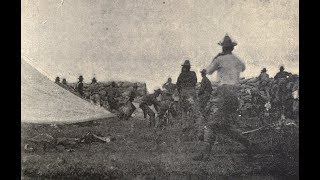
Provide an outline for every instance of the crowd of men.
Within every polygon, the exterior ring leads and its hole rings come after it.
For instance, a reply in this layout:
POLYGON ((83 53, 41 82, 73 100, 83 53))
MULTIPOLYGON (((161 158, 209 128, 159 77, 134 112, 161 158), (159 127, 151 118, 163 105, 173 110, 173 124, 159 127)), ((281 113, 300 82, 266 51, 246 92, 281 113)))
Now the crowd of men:
MULTIPOLYGON (((128 99, 126 103, 121 104, 117 98, 121 96, 118 90, 116 82, 112 82, 105 95, 109 110, 114 111, 118 111, 123 106, 129 105, 131 108, 129 113, 125 114, 125 119, 129 118, 136 108, 132 103, 138 97, 143 97, 139 99, 139 106, 142 110, 145 118, 149 117, 149 126, 153 128, 164 127, 170 124, 169 118, 185 120, 187 125, 194 127, 198 130, 193 134, 197 139, 206 141, 207 145, 205 149, 197 159, 207 159, 218 135, 223 134, 242 144, 246 148, 248 153, 253 153, 259 150, 258 146, 247 139, 235 127, 235 119, 240 104, 237 92, 239 88, 240 75, 246 68, 245 64, 236 56, 232 53, 237 43, 233 41, 227 34, 222 41, 218 43, 222 48, 222 52, 215 56, 209 66, 200 72, 202 77, 200 88, 196 88, 198 80, 195 72, 191 70, 191 64, 190 60, 186 60, 181 66, 181 72, 175 85, 172 80, 170 77, 167 82, 163 84, 162 89, 155 89, 153 93, 141 95, 137 92, 138 87, 136 83, 128 95, 128 99), (212 74, 217 71, 219 85, 214 92, 211 82, 207 76, 212 74), (213 112, 207 107, 209 100, 216 96, 215 101, 217 107, 217 111, 213 112), (204 140, 204 132, 208 132, 204 140), (151 105, 156 111, 152 110, 151 105)), ((288 79, 297 77, 285 71, 282 65, 280 71, 275 76, 271 86, 269 82, 270 78, 265 67, 262 69, 261 73, 257 79, 259 83, 258 90, 251 92, 253 104, 261 104, 261 106, 253 106, 252 111, 259 113, 271 107, 277 107, 283 116, 286 110, 288 115, 294 114, 293 105, 297 108, 298 104, 296 100, 298 96, 298 87, 297 83, 289 84, 288 79), (292 89, 296 97, 290 98, 292 94, 288 89, 292 89)), ((97 81, 93 78, 90 88, 90 99, 94 102, 101 104, 99 94, 96 87, 97 81)), ((83 89, 83 78, 81 75, 77 84, 76 89, 80 96, 84 96, 83 89)), ((56 82, 61 81, 56 78, 56 82)))

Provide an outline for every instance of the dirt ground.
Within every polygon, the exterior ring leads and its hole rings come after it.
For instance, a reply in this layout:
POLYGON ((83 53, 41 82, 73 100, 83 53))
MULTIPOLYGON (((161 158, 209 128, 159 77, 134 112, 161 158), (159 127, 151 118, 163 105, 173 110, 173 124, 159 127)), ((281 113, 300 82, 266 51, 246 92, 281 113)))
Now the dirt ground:
POLYGON ((195 161, 191 158, 198 155, 204 147, 204 142, 187 141, 180 127, 177 123, 163 130, 155 130, 147 127, 148 121, 138 116, 136 116, 127 121, 122 121, 117 118, 113 118, 101 120, 85 125, 78 124, 58 126, 27 124, 22 124, 22 142, 21 146, 22 154, 22 179, 298 179, 298 136, 283 136, 283 130, 276 130, 262 131, 258 133, 253 133, 248 135, 249 139, 259 142, 268 150, 268 153, 258 155, 254 158, 249 158, 239 150, 243 149, 240 144, 235 143, 224 137, 218 139, 218 143, 213 147, 211 156, 209 161, 195 161), (60 146, 55 149, 45 151, 41 150, 41 144, 37 145, 37 150, 33 152, 26 152, 23 148, 29 138, 33 137, 41 133, 46 133, 55 138, 79 138, 89 132, 105 136, 109 136, 114 137, 114 141, 106 143, 95 142, 88 144, 81 144, 69 152, 67 147, 60 146))

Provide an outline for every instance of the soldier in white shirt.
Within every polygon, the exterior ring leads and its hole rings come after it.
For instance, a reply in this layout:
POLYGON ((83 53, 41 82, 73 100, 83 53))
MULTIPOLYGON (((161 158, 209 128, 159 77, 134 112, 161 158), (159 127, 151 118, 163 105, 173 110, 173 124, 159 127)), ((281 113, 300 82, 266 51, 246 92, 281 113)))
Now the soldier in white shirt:
POLYGON ((215 144, 216 139, 219 134, 227 135, 234 140, 240 143, 247 149, 250 154, 255 147, 253 145, 248 139, 241 135, 241 134, 235 127, 234 129, 235 118, 239 104, 239 102, 235 88, 239 81, 240 73, 245 70, 245 65, 239 58, 232 54, 232 52, 237 43, 233 42, 230 37, 226 35, 223 41, 217 44, 222 45, 222 53, 220 53, 215 57, 210 65, 206 68, 207 74, 211 74, 217 71, 218 78, 219 82, 219 86, 217 89, 217 93, 219 101, 217 103, 218 107, 218 111, 214 113, 214 116, 212 120, 206 124, 207 133, 205 141, 208 143, 204 151, 198 156, 193 159, 196 160, 205 160, 209 158, 212 146, 215 144))
POLYGON ((226 84, 233 85, 238 83, 239 81, 240 73, 244 71, 246 67, 244 63, 236 56, 232 53, 233 49, 238 44, 232 41, 228 35, 227 34, 224 38, 223 42, 217 43, 222 46, 222 53, 220 53, 214 58, 210 64, 206 69, 208 74, 210 75, 217 71, 217 77, 220 85, 226 84))

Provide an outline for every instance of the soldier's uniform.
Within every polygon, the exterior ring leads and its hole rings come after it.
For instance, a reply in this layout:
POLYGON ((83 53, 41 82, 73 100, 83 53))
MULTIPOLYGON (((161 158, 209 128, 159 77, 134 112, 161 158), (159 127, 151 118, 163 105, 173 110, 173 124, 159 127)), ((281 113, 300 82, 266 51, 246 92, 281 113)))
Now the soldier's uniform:
POLYGON ((90 91, 90 99, 92 103, 96 105, 96 104, 101 105, 100 99, 99 88, 98 83, 94 82, 90 85, 89 89, 90 91))
MULTIPOLYGON (((218 71, 218 78, 220 82, 220 85, 217 89, 217 94, 218 98, 217 105, 218 109, 214 114, 212 121, 205 123, 208 130, 206 135, 207 139, 205 139, 208 143, 204 151, 201 155, 195 158, 195 160, 206 159, 210 156, 211 149, 215 142, 218 134, 222 134, 228 136, 234 140, 240 143, 247 148, 251 148, 251 142, 247 139, 235 128, 236 120, 236 116, 237 110, 239 106, 239 102, 236 91, 238 89, 236 85, 239 81, 240 72, 245 71, 245 65, 237 57, 232 54, 230 49, 229 52, 222 53, 214 59, 207 69, 208 74, 212 74, 213 72, 218 71)), ((225 35, 223 42, 218 43, 225 48, 233 48, 237 44, 232 41, 229 36, 225 35)))
POLYGON ((120 93, 116 87, 110 87, 106 92, 107 101, 111 110, 118 110, 119 106, 119 103, 117 99, 116 98, 120 96, 120 93))
POLYGON ((142 98, 142 101, 139 106, 143 111, 145 115, 149 115, 149 126, 151 127, 155 127, 155 113, 149 106, 153 105, 156 111, 158 112, 161 105, 156 98, 157 98, 158 94, 157 95, 158 91, 153 94, 151 94, 147 95, 142 98))
POLYGON ((160 123, 160 126, 167 125, 165 124, 170 122, 165 122, 163 118, 167 112, 175 118, 176 116, 177 118, 177 113, 173 106, 174 100, 171 93, 170 92, 165 90, 166 91, 163 91, 161 100, 160 104, 161 104, 159 111, 159 115, 158 115, 160 123))
MULTIPOLYGON (((196 73, 193 71, 187 71, 185 72, 181 72, 181 73, 178 78, 176 83, 178 92, 179 92, 179 103, 182 109, 183 116, 184 115, 188 114, 194 115, 194 119, 198 117, 200 112, 199 111, 197 104, 197 99, 196 86, 197 80, 196 73)), ((182 66, 186 66, 190 67, 191 66, 189 60, 186 60, 182 66)))
POLYGON ((83 88, 84 86, 82 80, 83 82, 83 76, 79 76, 79 81, 76 86, 76 89, 77 91, 80 95, 82 98, 84 95, 83 88))
MULTIPOLYGON (((206 108, 207 104, 210 99, 212 91, 213 91, 211 82, 210 81, 206 76, 203 76, 201 83, 201 85, 198 93, 199 101, 200 111, 205 118, 207 115, 206 108)), ((200 72, 206 74, 206 70, 205 69, 200 72)))

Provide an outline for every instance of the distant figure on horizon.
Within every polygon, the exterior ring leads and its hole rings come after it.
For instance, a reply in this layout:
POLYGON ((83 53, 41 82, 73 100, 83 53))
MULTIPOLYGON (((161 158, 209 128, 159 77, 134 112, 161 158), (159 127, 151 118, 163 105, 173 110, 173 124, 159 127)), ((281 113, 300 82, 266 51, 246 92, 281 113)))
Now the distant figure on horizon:
POLYGON ((259 84, 258 85, 258 89, 264 93, 264 97, 265 95, 269 101, 270 99, 270 92, 269 92, 270 90, 269 85, 270 79, 268 74, 267 73, 267 69, 265 68, 264 67, 261 71, 260 75, 258 76, 257 80, 259 84))
POLYGON ((60 84, 60 77, 58 75, 55 80, 56 85, 57 84, 60 84))
POLYGON ((264 81, 268 79, 269 79, 269 75, 267 73, 267 69, 265 68, 264 67, 261 71, 260 75, 258 77, 259 82, 260 81, 264 81))
POLYGON ((189 112, 190 114, 189 110, 191 110, 195 113, 197 110, 195 103, 197 99, 196 89, 197 77, 195 72, 194 71, 190 71, 191 67, 190 61, 189 60, 185 60, 185 62, 181 65, 182 67, 181 72, 177 80, 176 84, 179 95, 179 102, 180 106, 182 109, 182 114, 183 116, 188 114, 189 112), (190 104, 194 104, 190 106, 190 104))
POLYGON ((84 88, 83 81, 84 79, 82 75, 80 75, 78 79, 79 80, 77 84, 76 85, 76 91, 81 95, 79 96, 84 97, 83 86, 84 88))
POLYGON ((91 84, 97 83, 97 81, 95 77, 93 77, 91 84))
POLYGON ((100 100, 99 89, 99 87, 96 79, 95 76, 92 80, 92 81, 89 87, 90 95, 90 99, 91 103, 92 103, 96 105, 97 105, 97 104, 101 106, 102 105, 100 100))
POLYGON ((63 78, 62 83, 63 85, 67 85, 67 82, 65 78, 63 78))
POLYGON ((212 85, 210 81, 206 76, 206 72, 207 73, 206 69, 203 69, 201 72, 202 79, 200 87, 198 94, 200 107, 200 110, 203 116, 204 117, 206 118, 208 114, 207 115, 206 108, 207 104, 210 99, 212 91, 213 91, 212 85))
POLYGON ((284 66, 280 66, 279 72, 274 76, 275 81, 276 80, 279 80, 283 78, 285 79, 290 77, 290 76, 293 74, 286 71, 283 70, 285 70, 284 66))
POLYGON ((290 79, 292 75, 293 74, 286 71, 285 70, 284 66, 280 66, 279 72, 274 76, 275 84, 277 85, 276 98, 275 102, 280 109, 281 118, 284 119, 285 117, 285 105, 288 92, 289 93, 287 88, 287 84, 289 81, 289 77, 290 79))

